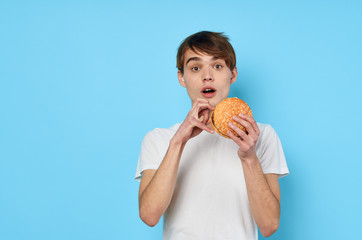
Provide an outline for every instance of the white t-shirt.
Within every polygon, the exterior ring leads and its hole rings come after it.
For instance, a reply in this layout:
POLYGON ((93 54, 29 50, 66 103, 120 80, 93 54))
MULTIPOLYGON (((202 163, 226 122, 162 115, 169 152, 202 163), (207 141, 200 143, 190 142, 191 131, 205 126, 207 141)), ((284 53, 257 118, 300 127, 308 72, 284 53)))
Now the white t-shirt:
MULTIPOLYGON (((181 156, 175 188, 171 202, 164 215, 163 240, 253 240, 258 238, 257 226, 254 220, 250 209, 241 161, 237 155, 238 145, 230 139, 222 137, 216 133, 212 134, 204 131, 188 141, 181 156)), ((289 174, 281 143, 278 136, 272 127, 267 124, 257 123, 260 133, 256 147, 256 153, 262 167, 264 174, 269 173, 279 174, 279 177, 289 174)), ((135 178, 139 182, 143 171, 147 169, 157 169, 165 156, 171 139, 181 124, 177 124, 168 129, 161 129, 157 128, 147 133, 143 140, 135 178)))

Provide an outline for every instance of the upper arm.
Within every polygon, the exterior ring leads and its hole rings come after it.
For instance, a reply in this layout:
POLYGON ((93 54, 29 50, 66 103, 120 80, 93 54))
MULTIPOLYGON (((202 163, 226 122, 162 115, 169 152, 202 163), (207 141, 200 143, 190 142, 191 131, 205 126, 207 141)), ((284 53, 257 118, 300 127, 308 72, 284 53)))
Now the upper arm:
POLYGON ((139 189, 139 198, 140 198, 143 192, 148 185, 151 181, 156 171, 155 169, 147 169, 142 172, 142 176, 139 189))
POLYGON ((264 175, 269 186, 275 197, 276 197, 280 205, 280 201, 281 197, 279 183, 278 178, 278 174, 266 174, 264 175))

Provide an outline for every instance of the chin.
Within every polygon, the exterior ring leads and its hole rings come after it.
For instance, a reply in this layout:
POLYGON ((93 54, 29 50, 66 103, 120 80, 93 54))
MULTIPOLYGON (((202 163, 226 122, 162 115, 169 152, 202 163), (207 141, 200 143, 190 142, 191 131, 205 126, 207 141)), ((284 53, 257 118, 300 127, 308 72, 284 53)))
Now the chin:
POLYGON ((227 98, 228 97, 224 97, 224 98, 213 99, 212 106, 215 107, 217 107, 215 106, 223 100, 227 98))

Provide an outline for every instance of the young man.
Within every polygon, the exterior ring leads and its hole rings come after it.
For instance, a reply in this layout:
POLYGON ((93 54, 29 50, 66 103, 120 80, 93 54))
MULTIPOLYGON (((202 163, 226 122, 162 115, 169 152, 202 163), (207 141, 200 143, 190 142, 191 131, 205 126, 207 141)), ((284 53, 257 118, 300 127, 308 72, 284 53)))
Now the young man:
POLYGON ((163 239, 171 240, 240 239, 252 240, 258 238, 257 225, 263 236, 271 236, 279 227, 280 208, 280 194, 278 178, 289 173, 280 141, 276 133, 270 125, 255 122, 253 118, 246 115, 235 116, 234 120, 247 128, 247 134, 234 125, 229 125, 238 135, 228 132, 231 140, 218 135, 210 126, 209 114, 219 102, 228 97, 230 85, 236 81, 237 73, 235 53, 227 37, 219 33, 202 31, 190 36, 180 45, 177 56, 178 78, 180 85, 185 87, 191 100, 192 106, 184 121, 175 125, 168 129, 156 129, 146 134, 143 141, 135 179, 141 181, 139 191, 139 216, 148 226, 155 226, 163 214, 164 224, 163 239))

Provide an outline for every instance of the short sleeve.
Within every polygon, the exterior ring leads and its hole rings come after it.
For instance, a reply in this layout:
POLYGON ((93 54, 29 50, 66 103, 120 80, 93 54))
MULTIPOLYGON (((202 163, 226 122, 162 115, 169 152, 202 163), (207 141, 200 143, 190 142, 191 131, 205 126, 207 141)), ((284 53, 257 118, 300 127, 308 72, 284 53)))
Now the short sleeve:
POLYGON ((278 174, 279 178, 285 176, 289 174, 289 172, 286 161, 282 146, 279 138, 277 134, 274 129, 270 125, 266 125, 263 133, 261 145, 261 152, 259 158, 260 163, 262 167, 264 174, 271 173, 278 174))
POLYGON ((142 172, 145 170, 150 169, 158 169, 159 166, 162 160, 157 144, 155 137, 155 133, 156 132, 152 131, 146 134, 143 140, 141 145, 141 149, 138 161, 136 173, 135 178, 135 180, 140 181, 142 176, 142 172))

